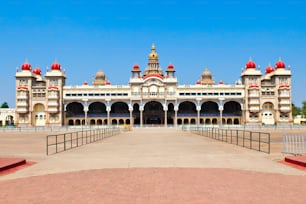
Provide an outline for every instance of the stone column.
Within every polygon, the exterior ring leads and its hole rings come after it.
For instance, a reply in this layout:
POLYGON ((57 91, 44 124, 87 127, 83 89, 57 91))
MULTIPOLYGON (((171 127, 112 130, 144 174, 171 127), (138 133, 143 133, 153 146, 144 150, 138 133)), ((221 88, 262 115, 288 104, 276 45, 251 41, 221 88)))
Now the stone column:
POLYGON ((219 123, 222 127, 223 123, 222 121, 223 119, 223 110, 224 106, 223 108, 224 102, 224 98, 219 98, 219 104, 220 118, 220 122, 219 123))
POLYGON ((144 108, 142 104, 139 108, 140 114, 140 127, 144 126, 143 125, 143 112, 144 108))
POLYGON ((201 106, 197 106, 196 108, 197 112, 197 125, 201 124, 200 123, 200 116, 201 106))
POLYGON ((88 107, 84 107, 85 119, 85 126, 89 125, 88 124, 88 120, 87 122, 88 118, 87 120, 88 116, 88 107))
POLYGON ((133 120, 132 111, 133 113, 133 108, 132 104, 129 104, 130 118, 130 126, 133 126, 133 122, 134 124, 133 120))
POLYGON ((85 121, 84 125, 87 126, 88 125, 87 118, 87 114, 89 109, 88 108, 88 99, 82 99, 83 103, 82 103, 84 108, 83 109, 83 110, 85 114, 85 121))
POLYGON ((165 104, 163 108, 164 112, 164 124, 166 128, 167 126, 167 114, 168 108, 165 104))
POLYGON ((175 113, 174 122, 175 127, 177 127, 177 116, 178 110, 178 106, 175 106, 174 109, 175 113))
POLYGON ((219 106, 220 116, 220 121, 219 123, 222 127, 223 123, 222 121, 223 119, 223 106, 219 106))
POLYGON ((110 126, 111 125, 110 116, 111 107, 109 105, 106 107, 107 115, 107 121, 108 121, 107 125, 110 126))

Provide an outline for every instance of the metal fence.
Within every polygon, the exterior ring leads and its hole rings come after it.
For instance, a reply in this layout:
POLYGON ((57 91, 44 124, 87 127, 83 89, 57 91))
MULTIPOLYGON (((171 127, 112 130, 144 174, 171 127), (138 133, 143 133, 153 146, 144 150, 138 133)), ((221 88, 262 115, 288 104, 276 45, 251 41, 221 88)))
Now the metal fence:
POLYGON ((187 128, 186 126, 182 126, 183 130, 188 130, 196 134, 207 137, 217 140, 240 146, 254 150, 267 153, 269 154, 270 152, 270 133, 260 132, 251 131, 236 129, 228 129, 215 127, 197 126, 191 126, 187 128))
POLYGON ((283 153, 290 154, 298 155, 302 155, 306 153, 306 144, 305 146, 306 140, 306 135, 300 134, 283 134, 283 153))
POLYGON ((108 137, 119 134, 121 132, 127 128, 123 127, 115 126, 113 127, 102 128, 92 129, 84 129, 80 131, 64 133, 51 135, 46 136, 46 153, 47 155, 54 154, 68 150, 87 144, 102 140, 108 137))

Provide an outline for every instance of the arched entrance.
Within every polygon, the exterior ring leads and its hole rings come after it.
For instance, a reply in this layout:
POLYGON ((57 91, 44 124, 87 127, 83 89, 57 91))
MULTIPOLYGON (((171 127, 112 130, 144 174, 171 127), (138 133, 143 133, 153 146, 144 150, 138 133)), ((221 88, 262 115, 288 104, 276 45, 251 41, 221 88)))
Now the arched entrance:
POLYGON ((241 116, 242 114, 241 106, 238 102, 234 101, 229 101, 224 104, 223 111, 223 115, 226 116, 226 115, 231 116, 241 116))
POLYGON ((66 117, 73 117, 84 118, 85 114, 84 115, 84 110, 82 109, 84 109, 82 104, 77 102, 71 102, 73 103, 69 103, 66 108, 66 117))
POLYGON ((174 107, 173 103, 169 103, 168 105, 167 118, 167 124, 170 125, 174 124, 174 120, 175 114, 174 107))
POLYGON ((274 113, 274 107, 272 103, 271 102, 267 102, 263 104, 262 111, 262 123, 268 125, 273 125, 275 124, 274 113))
POLYGON ((191 121, 195 123, 195 119, 197 118, 197 114, 196 107, 194 103, 189 101, 185 101, 181 103, 180 102, 178 109, 178 119, 177 124, 181 124, 179 123, 179 119, 181 119, 183 124, 189 124, 192 118, 193 120, 191 121))
POLYGON ((151 101, 147 103, 146 103, 144 107, 143 117, 144 119, 144 124, 163 124, 164 120, 163 122, 164 114, 163 107, 161 103, 156 101, 151 101))
POLYGON ((5 125, 7 126, 8 125, 9 126, 14 124, 14 117, 11 115, 7 115, 5 121, 5 125))
POLYGON ((83 109, 84 109, 82 104, 78 102, 71 102, 73 103, 69 103, 66 107, 66 118, 69 119, 67 122, 68 125, 81 125, 81 119, 83 119, 85 118, 85 114, 83 109), (78 119, 73 122, 73 120, 70 119, 78 119))
POLYGON ((112 104, 111 108, 110 117, 114 117, 119 118, 117 117, 124 118, 129 118, 129 112, 128 105, 126 103, 122 102, 114 102, 116 103, 112 104))
POLYGON ((229 101, 225 103, 223 107, 223 117, 228 119, 227 122, 227 124, 236 124, 234 125, 240 124, 240 120, 242 115, 241 104, 235 101, 229 101), (233 122, 232 120, 233 118, 233 122))
POLYGON ((139 125, 140 123, 140 117, 139 104, 137 103, 136 102, 133 106, 133 110, 132 114, 134 119, 134 125, 139 125))
POLYGON ((98 118, 107 117, 106 107, 104 103, 98 102, 94 102, 90 104, 88 108, 88 112, 87 117, 90 118, 98 118))
POLYGON ((33 110, 34 118, 34 124, 32 125, 37 126, 45 126, 46 122, 46 117, 45 108, 43 104, 35 104, 33 109, 34 111, 33 110))
POLYGON ((201 106, 200 116, 203 117, 207 118, 219 116, 220 114, 219 110, 218 105, 216 102, 208 101, 206 102, 204 102, 201 106))

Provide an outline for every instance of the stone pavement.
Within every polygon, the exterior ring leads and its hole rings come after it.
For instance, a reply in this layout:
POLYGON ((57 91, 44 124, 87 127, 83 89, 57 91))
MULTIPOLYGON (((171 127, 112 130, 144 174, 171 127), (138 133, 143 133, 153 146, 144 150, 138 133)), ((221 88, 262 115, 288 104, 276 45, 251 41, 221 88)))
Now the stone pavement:
MULTIPOLYGON (((115 168, 128 168, 171 167, 202 168, 223 168, 255 171, 271 173, 277 173, 295 175, 306 175, 306 172, 295 169, 276 162, 271 155, 247 149, 237 146, 217 141, 188 132, 184 132, 179 129, 173 128, 136 128, 132 131, 123 133, 119 135, 108 138, 102 141, 90 144, 61 153, 48 156, 43 156, 43 152, 40 153, 41 157, 41 161, 34 165, 11 174, 0 177, 0 180, 4 180, 25 177, 83 170, 115 168)), ((26 154, 23 155, 27 159, 26 154)))

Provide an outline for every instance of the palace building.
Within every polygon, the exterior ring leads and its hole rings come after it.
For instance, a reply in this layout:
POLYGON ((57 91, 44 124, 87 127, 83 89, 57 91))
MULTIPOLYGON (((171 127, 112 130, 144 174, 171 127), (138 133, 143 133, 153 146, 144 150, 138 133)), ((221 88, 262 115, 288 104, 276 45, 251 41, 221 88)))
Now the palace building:
POLYGON ((262 74, 251 59, 247 62, 241 74, 241 80, 232 84, 226 84, 221 81, 216 84, 210 71, 205 69, 196 83, 191 85, 180 85, 177 80, 175 67, 170 63, 164 71, 159 64, 159 57, 153 44, 148 57, 147 67, 142 71, 136 63, 131 70, 131 76, 127 85, 113 85, 108 81, 105 73, 101 70, 97 72, 91 85, 87 81, 80 85, 69 86, 65 85, 66 76, 59 62, 54 62, 44 76, 38 67, 32 69, 31 65, 26 61, 16 73, 16 108, 15 125, 20 126, 51 126, 74 125, 121 125, 128 124, 141 126, 155 124, 159 125, 206 124, 273 124, 292 123, 291 104, 291 70, 280 59, 273 67, 269 65, 262 74))

